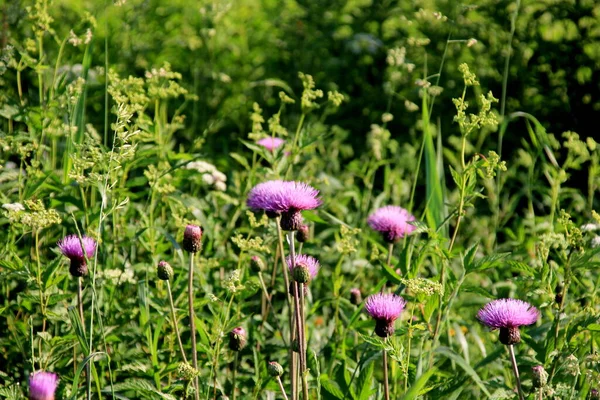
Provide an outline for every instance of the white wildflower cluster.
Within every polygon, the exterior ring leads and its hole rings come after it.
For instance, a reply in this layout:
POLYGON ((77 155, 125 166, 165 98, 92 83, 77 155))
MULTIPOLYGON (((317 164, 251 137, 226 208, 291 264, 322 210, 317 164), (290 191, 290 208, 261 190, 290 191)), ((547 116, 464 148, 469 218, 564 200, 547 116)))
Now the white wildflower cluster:
POLYGON ((116 285, 120 285, 126 283, 135 284, 136 282, 135 276, 133 270, 129 269, 123 269, 125 270, 117 269, 107 269, 102 271, 98 271, 97 276, 98 278, 106 280, 116 285))
POLYGON ((226 182, 227 178, 226 175, 221 172, 213 165, 204 161, 194 161, 186 164, 186 169, 192 169, 197 171, 202 174, 202 179, 205 184, 212 187, 216 190, 220 191, 224 191, 227 189, 226 182))

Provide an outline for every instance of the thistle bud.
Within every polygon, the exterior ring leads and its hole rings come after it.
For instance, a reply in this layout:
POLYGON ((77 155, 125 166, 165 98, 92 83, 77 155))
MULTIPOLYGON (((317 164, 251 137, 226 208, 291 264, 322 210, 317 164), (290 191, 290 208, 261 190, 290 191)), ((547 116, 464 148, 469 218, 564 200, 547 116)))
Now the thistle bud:
POLYGON ((242 327, 237 327, 232 330, 229 335, 229 348, 233 351, 240 351, 246 346, 247 342, 247 335, 246 330, 242 327))
POLYGON ((542 388, 546 385, 548 377, 548 373, 545 370, 542 365, 537 365, 539 366, 534 366, 532 369, 533 377, 532 382, 533 380, 533 387, 536 388, 542 388))
POLYGON ((298 242, 303 243, 308 241, 309 240, 309 236, 310 234, 308 225, 302 225, 299 229, 297 233, 297 238, 298 242))
POLYGON ((158 264, 157 270, 157 274, 160 280, 164 280, 166 281, 171 279, 173 275, 173 270, 169 263, 165 261, 160 261, 158 264))
POLYGON ((199 226, 193 225, 187 225, 184 232, 182 247, 186 251, 193 253, 199 252, 202 246, 201 240, 203 231, 199 226))
POLYGON ((268 372, 271 377, 280 377, 283 375, 284 371, 282 366, 278 363, 274 361, 270 361, 272 362, 268 362, 267 368, 268 372))
POLYGON ((252 256, 251 259, 250 266, 253 272, 260 272, 265 269, 265 266, 263 261, 260 257, 256 256, 252 256))
POLYGON ((362 295, 360 289, 356 288, 354 288, 350 290, 350 302, 355 305, 357 305, 361 303, 362 301, 362 295))
POLYGON ((309 268, 305 265, 299 264, 301 265, 296 265, 296 266, 293 271, 293 276, 295 281, 299 283, 306 283, 310 282, 311 276, 309 268))
POLYGON ((595 400, 600 399, 600 393, 597 389, 593 388, 590 392, 590 398, 591 400, 595 400))

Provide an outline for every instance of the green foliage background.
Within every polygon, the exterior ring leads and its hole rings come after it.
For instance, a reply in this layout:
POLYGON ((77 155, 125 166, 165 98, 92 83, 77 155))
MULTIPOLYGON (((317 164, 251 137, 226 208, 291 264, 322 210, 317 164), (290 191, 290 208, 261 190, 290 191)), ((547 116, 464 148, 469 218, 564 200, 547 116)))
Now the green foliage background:
POLYGON ((39 368, 60 373, 59 397, 185 398, 190 380, 182 372, 172 323, 179 324, 187 351, 190 339, 186 310, 188 256, 179 246, 186 223, 204 227, 203 249, 196 259, 195 300, 202 398, 235 393, 241 398, 266 398, 280 389, 266 371, 266 361, 279 360, 288 374, 286 289, 278 272, 277 233, 274 223, 244 205, 251 187, 272 178, 305 181, 320 190, 323 207, 303 214, 312 234, 302 251, 318 258, 323 266, 310 287, 307 304, 311 398, 382 399, 381 351, 390 353, 392 398, 517 398, 505 346, 474 318, 479 308, 493 298, 518 297, 541 309, 538 324, 522 330, 523 340, 516 348, 526 397, 585 398, 599 385, 598 218, 599 159, 595 118, 600 109, 600 5, 593 0, 479 1, 469 4, 444 1, 169 1, 2 0, 1 14, 0 118, 0 397, 23 399, 28 375, 39 368), (359 288, 365 297, 385 287, 403 295, 409 303, 393 337, 385 343, 372 335, 374 324, 350 298, 350 289, 359 288), (84 281, 85 322, 82 326, 76 311, 76 283, 54 243, 66 235, 80 232, 98 239, 99 250, 84 281), (417 232, 390 248, 365 223, 370 212, 386 204, 402 205, 417 217, 417 232), (178 317, 171 321, 166 284, 156 278, 156 264, 167 259, 176 270, 172 286, 178 317), (249 331, 249 345, 236 357, 227 347, 227 334, 239 324, 249 331), (254 143, 266 136, 284 136, 287 145, 272 153, 254 143), (531 366, 542 365, 551 374, 547 387, 534 388, 531 366), (267 282, 275 311, 265 318, 261 278, 267 282), (260 256, 268 267, 259 274, 250 268, 250 256, 260 256), (90 360, 93 388, 84 385, 83 360, 90 360))

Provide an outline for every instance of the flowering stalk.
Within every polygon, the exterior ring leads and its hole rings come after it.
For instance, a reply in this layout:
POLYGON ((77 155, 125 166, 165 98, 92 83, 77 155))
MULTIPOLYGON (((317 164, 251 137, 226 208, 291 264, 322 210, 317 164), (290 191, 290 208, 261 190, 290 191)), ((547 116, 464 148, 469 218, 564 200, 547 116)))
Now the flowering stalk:
POLYGON ((524 398, 522 390, 521 385, 518 368, 516 361, 513 344, 507 346, 510 355, 513 372, 515 376, 518 394, 520 400, 524 400, 524 398))
POLYGON ((289 323, 289 330, 290 334, 288 355, 290 364, 290 380, 292 391, 292 399, 297 400, 297 386, 296 361, 297 357, 295 352, 293 351, 292 346, 294 339, 294 333, 295 329, 294 320, 294 313, 292 305, 291 297, 289 292, 290 284, 286 263, 284 261, 284 254, 283 233, 280 225, 281 217, 279 214, 276 219, 276 224, 278 237, 279 253, 282 259, 282 263, 285 286, 286 290, 285 291, 288 303, 289 317, 288 319, 289 323))
MULTIPOLYGON (((189 275, 188 278, 188 302, 189 310, 190 328, 190 332, 192 344, 192 354, 193 366, 196 371, 198 370, 197 354, 196 345, 196 334, 194 309, 193 300, 193 287, 194 253, 190 253, 189 275)), ((196 400, 199 400, 199 391, 198 379, 197 374, 194 379, 195 396, 196 400)))
MULTIPOLYGON (((201 237, 202 239, 202 228, 195 225, 187 225, 184 232, 182 246, 184 250, 190 253, 190 257, 188 283, 188 301, 190 325, 190 333, 192 341, 192 354, 193 366, 196 372, 198 371, 195 322, 194 307, 193 277, 194 269, 194 254, 200 250, 202 246, 201 237)), ((195 395, 195 399, 199 400, 199 387, 197 373, 194 378, 195 395)))
MULTIPOLYGON (((306 352, 304 340, 304 322, 302 318, 303 313, 301 307, 299 293, 299 291, 304 289, 303 287, 299 290, 300 285, 296 282, 294 282, 294 299, 296 311, 296 316, 297 334, 299 351, 300 371, 303 396, 304 400, 309 400, 306 373, 306 352)), ((294 231, 290 231, 287 236, 290 250, 291 269, 294 271, 296 264, 295 246, 294 231)))

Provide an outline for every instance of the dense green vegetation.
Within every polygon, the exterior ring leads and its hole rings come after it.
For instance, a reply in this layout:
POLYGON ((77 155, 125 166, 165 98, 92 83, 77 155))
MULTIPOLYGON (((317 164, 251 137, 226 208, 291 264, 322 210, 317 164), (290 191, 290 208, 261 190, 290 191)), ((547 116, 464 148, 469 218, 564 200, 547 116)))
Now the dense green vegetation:
POLYGON ((598 194, 600 153, 594 116, 600 111, 600 5, 593 0, 479 1, 467 5, 450 1, 288 0, 187 1, 133 0, 100 1, 54 0, 0 0, 0 240, 0 399, 36 398, 27 381, 35 371, 58 373, 57 399, 104 398, 156 399, 195 398, 263 399, 304 397, 302 379, 291 372, 304 367, 309 399, 384 399, 388 390, 391 399, 575 399, 598 398, 600 227, 598 194), (279 229, 278 219, 246 204, 253 187, 272 180, 305 182, 319 191, 320 205, 301 212, 308 230, 293 235, 279 229), (491 331, 477 312, 492 300, 505 298, 522 299, 540 311, 534 323, 520 328, 520 341, 506 345, 503 328, 491 331), (381 327, 365 310, 366 297, 380 292, 397 294, 407 301, 391 335, 379 338, 381 327), (293 252, 315 257, 321 265, 306 292, 287 287, 282 258, 293 252), (368 223, 369 216, 387 204, 402 207, 415 217, 392 244, 368 223), (295 322, 305 323, 306 345, 292 352, 295 322), (86 257, 74 257, 85 235, 98 244, 86 257), (190 246, 191 225, 202 227, 201 250, 190 246), (263 145, 266 138, 281 138, 285 143, 273 150, 263 145))

